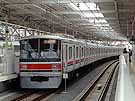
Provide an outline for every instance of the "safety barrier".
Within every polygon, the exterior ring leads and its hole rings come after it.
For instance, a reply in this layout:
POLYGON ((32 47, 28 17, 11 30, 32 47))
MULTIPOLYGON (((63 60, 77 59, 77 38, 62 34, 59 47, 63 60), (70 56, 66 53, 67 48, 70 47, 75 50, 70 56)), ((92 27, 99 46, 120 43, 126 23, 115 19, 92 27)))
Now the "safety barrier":
POLYGON ((119 63, 120 61, 119 66, 119 72, 118 76, 117 85, 115 97, 115 101, 135 101, 135 93, 132 81, 131 82, 131 78, 129 68, 129 58, 128 54, 124 54, 126 55, 121 55, 119 58, 119 63))

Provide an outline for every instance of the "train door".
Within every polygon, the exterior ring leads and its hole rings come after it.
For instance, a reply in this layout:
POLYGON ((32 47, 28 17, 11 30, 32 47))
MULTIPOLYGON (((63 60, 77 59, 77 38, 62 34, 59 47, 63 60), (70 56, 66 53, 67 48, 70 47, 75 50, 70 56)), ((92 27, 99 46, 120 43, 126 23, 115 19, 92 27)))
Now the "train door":
POLYGON ((75 63, 76 65, 75 61, 75 57, 76 59, 75 54, 76 50, 76 46, 74 44, 73 49, 73 59, 74 61, 73 66, 75 70, 76 66, 75 63))
POLYGON ((66 72, 67 62, 67 57, 68 45, 64 43, 63 42, 62 49, 62 62, 64 71, 66 72))

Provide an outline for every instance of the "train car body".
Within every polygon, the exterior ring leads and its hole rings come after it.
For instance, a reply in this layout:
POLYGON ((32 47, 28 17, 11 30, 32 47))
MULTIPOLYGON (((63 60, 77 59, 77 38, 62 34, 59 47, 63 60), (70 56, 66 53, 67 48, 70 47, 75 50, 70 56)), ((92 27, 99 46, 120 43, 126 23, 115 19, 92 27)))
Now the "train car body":
POLYGON ((113 56, 117 56, 122 52, 122 48, 119 48, 114 46, 112 47, 94 44, 85 40, 81 40, 73 38, 67 38, 62 36, 56 35, 42 35, 38 36, 31 36, 20 40, 20 75, 21 87, 24 88, 57 88, 61 85, 63 73, 69 73, 75 70, 91 63, 100 59, 113 56))

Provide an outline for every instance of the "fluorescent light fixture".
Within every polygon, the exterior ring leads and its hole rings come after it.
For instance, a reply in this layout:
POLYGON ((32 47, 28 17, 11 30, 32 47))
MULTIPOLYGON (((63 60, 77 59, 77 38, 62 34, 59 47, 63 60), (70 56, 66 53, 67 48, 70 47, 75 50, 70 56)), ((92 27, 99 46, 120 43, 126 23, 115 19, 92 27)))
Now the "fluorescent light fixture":
POLYGON ((70 3, 71 8, 74 10, 83 10, 81 11, 86 10, 90 10, 86 4, 84 3, 70 3))
POLYGON ((101 13, 92 13, 96 16, 94 17, 103 17, 105 16, 101 13))
POLYGON ((105 20, 97 20, 101 23, 107 23, 107 21, 105 20))
POLYGON ((112 28, 110 27, 102 27, 103 30, 112 30, 112 28))
POLYGON ((111 26, 108 24, 95 24, 94 26, 100 27, 101 26, 111 26))
POLYGON ((94 14, 89 12, 90 13, 84 13, 84 16, 87 17, 95 17, 94 14))
POLYGON ((98 19, 100 20, 96 19, 92 19, 88 21, 91 23, 107 23, 107 21, 106 20, 102 20, 98 19))
POLYGON ((105 29, 102 31, 114 32, 114 30, 113 29, 109 30, 111 29, 105 29))
POLYGON ((72 3, 70 3, 70 7, 74 10, 79 10, 79 9, 76 4, 72 3))
POLYGON ((94 23, 94 19, 90 19, 89 21, 90 23, 94 23))
MULTIPOLYGON (((100 33, 103 32, 102 34, 107 35, 105 36, 109 36, 110 34, 110 33, 114 32, 114 31, 110 25, 108 24, 107 20, 103 19, 98 19, 100 16, 100 18, 104 18, 103 12, 102 14, 100 11, 100 10, 99 6, 95 3, 70 3, 69 6, 74 10, 81 11, 79 15, 83 17, 87 17, 90 18, 91 17, 96 19, 91 19, 87 21, 90 23, 92 23, 93 28, 96 28, 91 30, 95 30, 100 33), (95 13, 91 11, 93 10, 96 10, 100 12, 95 13), (91 12, 85 12, 85 10, 89 10, 91 12), (108 32, 110 32, 109 35, 108 34, 108 32)), ((92 28, 91 25, 90 28, 92 28)))
POLYGON ((91 10, 100 10, 98 6, 94 3, 86 3, 87 7, 91 10))
POLYGON ((83 11, 84 10, 89 10, 88 6, 84 3, 79 3, 78 5, 80 6, 77 8, 81 8, 79 9, 83 11))
POLYGON ((81 11, 86 10, 100 10, 98 6, 94 3, 70 3, 71 8, 74 10, 83 10, 81 11))
MULTIPOLYGON (((105 16, 101 13, 93 13, 89 12, 88 14, 88 12, 86 13, 85 11, 84 16, 87 17, 103 17, 105 16)), ((104 19, 104 21, 105 21, 105 20, 104 19)))

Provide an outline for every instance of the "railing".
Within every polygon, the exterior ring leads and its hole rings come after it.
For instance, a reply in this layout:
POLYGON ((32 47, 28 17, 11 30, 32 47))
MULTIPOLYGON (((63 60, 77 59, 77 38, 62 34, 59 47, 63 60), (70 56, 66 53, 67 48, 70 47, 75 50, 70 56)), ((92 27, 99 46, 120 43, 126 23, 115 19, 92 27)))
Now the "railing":
POLYGON ((115 97, 115 101, 135 101, 135 93, 133 85, 130 74, 129 67, 129 58, 128 54, 123 54, 125 55, 121 55, 119 59, 120 63, 119 68, 119 73, 117 83, 117 85, 115 97))

